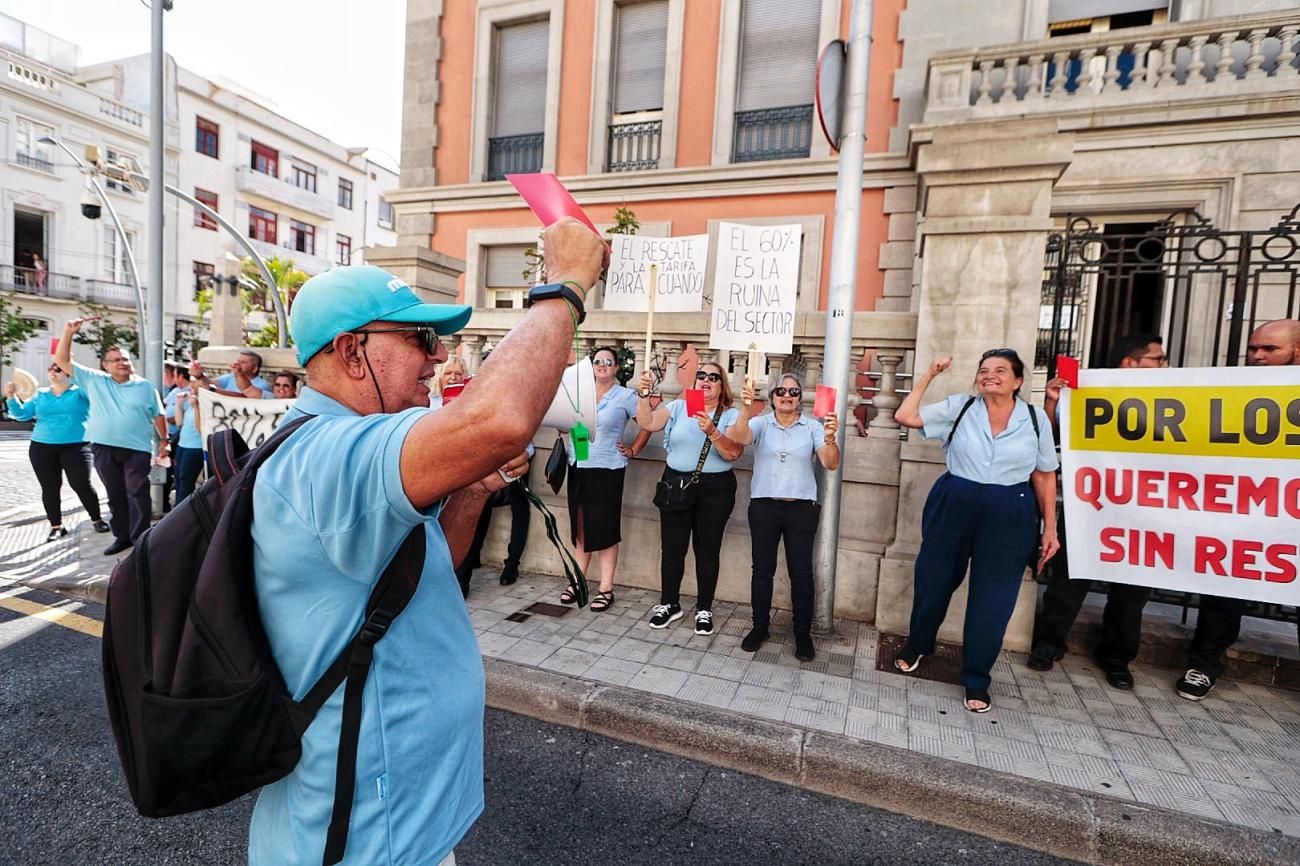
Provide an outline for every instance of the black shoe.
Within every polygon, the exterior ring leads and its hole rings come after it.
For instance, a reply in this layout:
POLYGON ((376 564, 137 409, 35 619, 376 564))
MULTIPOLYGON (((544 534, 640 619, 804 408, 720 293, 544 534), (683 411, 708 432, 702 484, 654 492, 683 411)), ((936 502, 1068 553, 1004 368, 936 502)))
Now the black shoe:
POLYGON ((795 634, 795 641, 796 646, 795 653, 795 658, 801 662, 810 662, 815 659, 816 653, 813 642, 810 635, 804 634, 795 634))
POLYGON ((1094 659, 1102 669, 1107 683, 1114 688, 1127 691, 1133 690, 1135 685, 1133 676, 1127 665, 1113 661, 1107 661, 1094 656, 1094 659))
POLYGON ((662 629, 683 616, 683 612, 680 606, 676 604, 669 605, 663 604, 657 604, 652 609, 652 615, 649 621, 649 627, 657 629, 662 629))
POLYGON ((46 541, 51 542, 69 535, 68 530, 61 526, 57 527, 52 527, 47 537, 46 541))
POLYGON ((1033 648, 1030 653, 1027 662, 1027 667, 1033 670, 1044 672, 1052 670, 1055 662, 1063 658, 1063 654, 1050 650, 1042 648, 1033 648))
POLYGON ((109 524, 101 519, 93 522, 92 526, 95 532, 100 533, 106 533, 110 531, 110 527, 109 524))
POLYGON ((769 630, 767 626, 754 626, 742 640, 740 645, 742 650, 746 652, 754 652, 758 650, 764 642, 768 640, 770 636, 769 630))
POLYGON ((111 556, 120 553, 133 547, 133 543, 129 541, 125 541, 118 539, 103 551, 104 555, 111 556))
POLYGON ((1194 701, 1200 701, 1211 691, 1215 683, 1215 678, 1211 677, 1203 672, 1195 669, 1189 669, 1176 684, 1176 690, 1181 697, 1194 701))
POLYGON ((696 635, 708 635, 713 634, 714 630, 713 616, 710 610, 700 610, 696 612, 694 631, 696 635))
POLYGON ((500 585, 506 586, 513 585, 517 581, 519 574, 517 567, 512 565, 506 565, 500 575, 499 581, 500 585))

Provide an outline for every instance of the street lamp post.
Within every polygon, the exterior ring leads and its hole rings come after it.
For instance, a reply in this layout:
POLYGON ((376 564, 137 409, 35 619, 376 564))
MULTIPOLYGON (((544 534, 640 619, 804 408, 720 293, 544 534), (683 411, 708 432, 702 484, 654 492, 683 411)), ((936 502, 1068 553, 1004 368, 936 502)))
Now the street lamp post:
MULTIPOLYGON (((97 178, 97 169, 87 166, 81 158, 61 141, 48 136, 39 138, 40 143, 57 146, 70 157, 82 173, 86 174, 92 187, 110 216, 125 254, 130 277, 135 290, 138 325, 137 331, 139 344, 141 350, 142 372, 146 378, 150 378, 149 358, 142 353, 146 343, 147 326, 146 309, 144 293, 139 277, 134 252, 128 240, 120 219, 111 201, 97 178)), ((161 368, 157 373, 161 377, 161 368)))

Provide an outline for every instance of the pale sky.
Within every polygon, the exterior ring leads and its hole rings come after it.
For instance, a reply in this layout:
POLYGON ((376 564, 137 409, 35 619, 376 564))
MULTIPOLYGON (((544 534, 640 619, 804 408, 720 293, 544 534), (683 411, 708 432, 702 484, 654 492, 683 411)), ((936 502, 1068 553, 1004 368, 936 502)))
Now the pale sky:
MULTIPOLYGON (((278 112, 344 146, 374 147, 380 160, 397 164, 400 140, 405 0, 173 0, 173 9, 165 14, 164 48, 182 66, 207 77, 221 75, 270 100, 278 112)), ((150 13, 142 0, 0 0, 0 11, 79 46, 81 66, 147 53, 150 48, 150 13)))

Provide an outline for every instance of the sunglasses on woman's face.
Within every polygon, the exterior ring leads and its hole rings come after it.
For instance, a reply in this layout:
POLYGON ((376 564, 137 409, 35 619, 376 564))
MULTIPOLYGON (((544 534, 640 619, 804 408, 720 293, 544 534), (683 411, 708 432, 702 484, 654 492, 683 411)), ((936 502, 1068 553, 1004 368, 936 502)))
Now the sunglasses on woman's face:
POLYGON ((771 392, 774 397, 783 397, 788 396, 796 398, 800 397, 803 391, 798 387, 775 387, 771 392))
POLYGON ((716 383, 721 381, 721 375, 715 372, 698 371, 696 375, 696 381, 704 381, 706 380, 712 383, 716 383))
POLYGON ((594 366, 609 367, 615 366, 616 362, 612 359, 604 358, 598 358, 592 361, 594 366))

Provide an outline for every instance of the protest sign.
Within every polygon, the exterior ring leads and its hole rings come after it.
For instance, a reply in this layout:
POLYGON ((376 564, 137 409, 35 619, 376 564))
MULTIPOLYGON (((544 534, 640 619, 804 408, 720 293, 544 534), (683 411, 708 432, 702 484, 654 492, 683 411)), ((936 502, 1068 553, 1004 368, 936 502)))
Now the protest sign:
POLYGON ((206 389, 197 390, 200 407, 200 429, 206 450, 208 436, 220 429, 233 429, 241 435, 250 448, 258 446, 270 436, 279 425, 285 415, 296 401, 292 399, 254 399, 221 395, 206 389))
POLYGON ((750 226, 723 222, 719 223, 709 347, 720 350, 755 350, 768 353, 789 354, 793 348, 794 322, 802 228, 798 225, 768 226, 750 226))
POLYGON ((650 265, 656 266, 658 288, 654 305, 655 312, 698 312, 702 307, 708 252, 708 234, 671 238, 660 238, 630 235, 616 235, 611 240, 611 259, 603 296, 603 308, 607 310, 648 312, 647 288, 650 265))
POLYGON ((1300 367, 1235 367, 1203 369, 1101 370, 1081 371, 1081 389, 1065 391, 1060 406, 1065 527, 1071 579, 1099 580, 1290 605, 1300 604, 1300 462, 1300 367))

